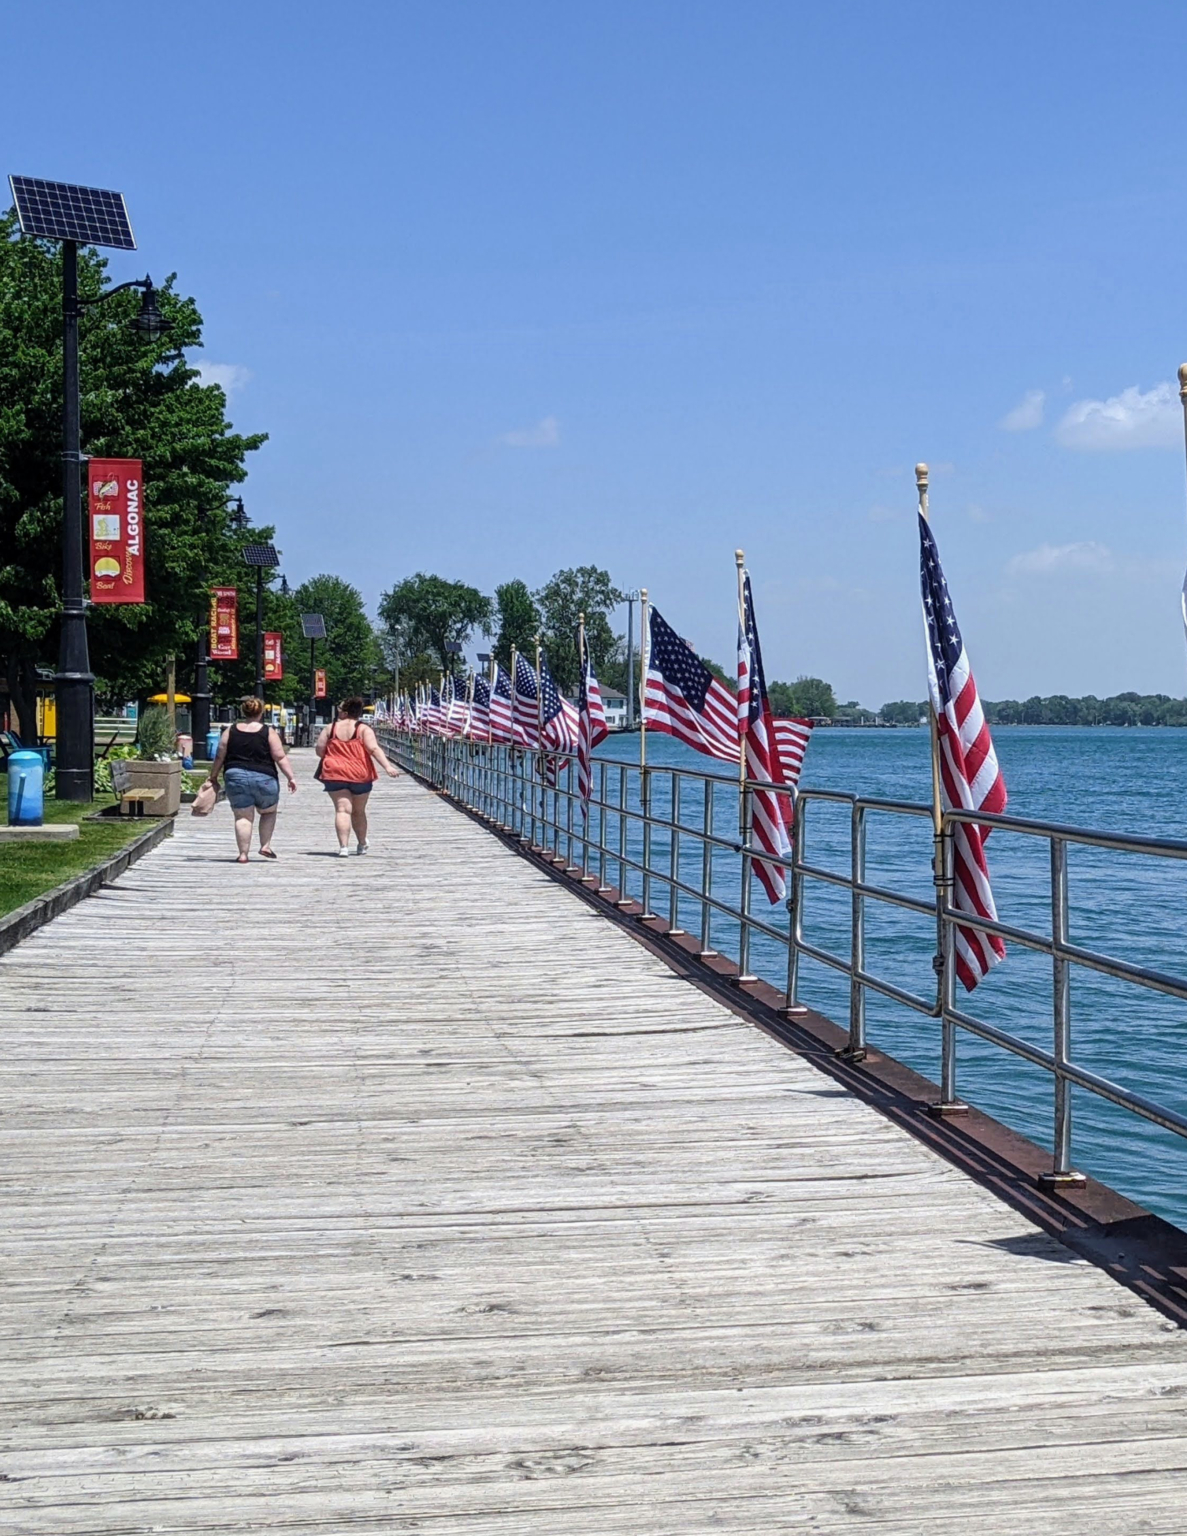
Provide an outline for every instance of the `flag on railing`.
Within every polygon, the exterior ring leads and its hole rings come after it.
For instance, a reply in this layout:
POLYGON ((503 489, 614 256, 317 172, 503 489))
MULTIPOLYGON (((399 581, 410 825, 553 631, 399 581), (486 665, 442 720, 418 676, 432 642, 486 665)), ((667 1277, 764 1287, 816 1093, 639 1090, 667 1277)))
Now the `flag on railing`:
POLYGON ((573 704, 561 695, 551 674, 545 658, 541 655, 539 680, 542 698, 541 715, 541 745, 559 752, 571 753, 576 749, 579 723, 577 711, 573 704))
POLYGON ((438 690, 430 685, 423 714, 423 722, 425 731, 430 734, 441 735, 445 734, 444 715, 442 696, 438 690))
POLYGON ((644 694, 644 718, 647 728, 674 736, 701 753, 735 764, 740 760, 737 708, 734 696, 710 672, 686 640, 682 639, 653 607, 649 614, 648 662, 644 694))
POLYGON ((473 691, 470 708, 469 734, 472 739, 479 742, 489 742, 491 737, 490 686, 488 679, 480 674, 473 677, 473 691))
POLYGON ((467 716, 466 690, 451 676, 445 682, 444 706, 445 710, 444 722, 446 734, 453 736, 459 736, 465 733, 467 716))
POLYGON ((530 665, 522 654, 516 654, 515 665, 512 726, 516 744, 533 750, 539 746, 539 699, 535 669, 530 665))
POLYGON ((588 649, 583 640, 580 660, 581 674, 578 704, 577 783, 583 817, 587 818, 592 788, 592 752, 609 735, 598 680, 594 674, 588 649))
POLYGON ((784 783, 797 789, 805 754, 813 728, 810 720, 797 717, 773 717, 774 742, 784 783))
MULTIPOLYGON (((928 522, 920 514, 921 580, 927 647, 929 690, 938 733, 942 808, 1003 813, 1007 804, 1006 790, 941 567, 938 550, 928 522)), ((996 921, 996 910, 983 847, 991 829, 958 822, 953 829, 954 888, 951 904, 958 910, 996 921)), ((957 974, 970 992, 984 975, 1006 955, 1001 938, 958 926, 955 945, 957 974)))
MULTIPOLYGON (((776 749, 773 718, 768 697, 754 613, 749 573, 742 572, 742 601, 738 637, 738 689, 736 700, 738 729, 743 740, 745 777, 754 783, 780 785, 784 782, 779 754, 776 749)), ((791 845, 788 830, 792 823, 793 805, 791 795, 772 790, 751 789, 751 821, 753 841, 767 853, 784 859, 790 855, 791 845)), ((783 866, 756 858, 751 865, 772 904, 781 901, 787 892, 783 866)))
POLYGON ((512 713, 512 689, 509 674, 496 662, 496 675, 490 698, 490 735, 492 742, 510 744, 514 741, 512 713))

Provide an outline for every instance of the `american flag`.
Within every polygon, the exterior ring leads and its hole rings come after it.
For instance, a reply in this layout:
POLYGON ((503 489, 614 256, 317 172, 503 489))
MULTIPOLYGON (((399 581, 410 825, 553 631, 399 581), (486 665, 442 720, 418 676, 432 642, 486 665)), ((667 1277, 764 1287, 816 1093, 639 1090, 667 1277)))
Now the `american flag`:
POLYGON ((440 735, 444 734, 444 711, 442 697, 437 689, 430 686, 422 716, 425 731, 430 734, 440 735))
POLYGON ((446 679, 445 688, 445 724, 447 734, 455 736, 466 734, 468 712, 466 687, 452 676, 446 679))
MULTIPOLYGON (((744 574, 738 641, 738 690, 736 700, 738 729, 744 744, 746 778, 756 783, 780 785, 784 782, 779 754, 775 747, 773 718, 767 693, 754 612, 749 573, 744 574)), ((792 819, 791 796, 772 790, 754 789, 751 793, 752 836, 759 847, 773 856, 787 858, 792 848, 788 832, 792 819)), ((755 858, 752 867, 772 903, 780 902, 787 893, 783 867, 755 858)))
POLYGON ((784 783, 793 788, 797 788, 806 751, 813 727, 809 720, 798 717, 774 717, 773 722, 774 740, 784 783))
POLYGON ((543 746, 558 752, 571 753, 576 749, 579 725, 577 710, 572 703, 561 695, 551 674, 545 658, 541 655, 539 679, 542 697, 541 716, 541 737, 543 746))
POLYGON ((473 690, 470 708, 469 734, 474 741, 487 742, 491 739, 490 685, 488 679, 480 674, 473 677, 473 690))
POLYGON ((490 735, 493 742, 511 744, 514 740, 512 717, 512 689, 509 674, 496 662, 496 675, 490 698, 490 735))
MULTIPOLYGON (((941 567, 938 550, 927 521, 920 514, 921 579, 928 659, 929 690, 938 730, 942 807, 1002 814, 1007 802, 1006 790, 941 567)), ((990 920, 997 920, 984 849, 990 828, 956 823, 953 832, 954 885, 952 903, 956 909, 990 920)), ((984 975, 1006 955, 1001 938, 958 926, 955 945, 957 974, 970 992, 984 975)))
POLYGON ((517 654, 515 660, 513 707, 513 733, 516 744, 531 749, 539 747, 539 699, 535 669, 530 665, 522 654, 517 654))
POLYGON ((696 750, 735 765, 739 760, 739 741, 736 699, 699 659, 690 644, 681 638, 653 607, 649 614, 648 660, 644 694, 644 720, 647 728, 675 736, 696 750))
POLYGON ((578 704, 577 785, 583 816, 587 818, 592 786, 591 753, 608 735, 605 712, 597 679, 594 674, 588 649, 582 641, 581 676, 578 704))

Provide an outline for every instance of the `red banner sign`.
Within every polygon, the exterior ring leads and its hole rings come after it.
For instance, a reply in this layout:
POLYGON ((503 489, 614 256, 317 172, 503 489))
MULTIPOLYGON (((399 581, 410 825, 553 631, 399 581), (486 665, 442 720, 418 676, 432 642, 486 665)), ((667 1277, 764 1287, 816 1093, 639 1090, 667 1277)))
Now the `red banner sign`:
POLYGON ((217 587, 212 589, 209 628, 209 656, 211 660, 238 660, 238 631, 237 608, 238 593, 236 588, 217 587))
POLYGON ((326 671, 323 669, 316 669, 314 674, 315 684, 314 694, 316 699, 324 699, 327 695, 327 688, 326 671))
POLYGON ((142 462, 124 459, 90 459, 88 467, 90 525, 90 599, 95 604, 141 604, 145 602, 145 579, 142 462))
POLYGON ((282 634, 277 632, 265 632, 263 636, 263 673, 265 680, 283 680, 282 634))

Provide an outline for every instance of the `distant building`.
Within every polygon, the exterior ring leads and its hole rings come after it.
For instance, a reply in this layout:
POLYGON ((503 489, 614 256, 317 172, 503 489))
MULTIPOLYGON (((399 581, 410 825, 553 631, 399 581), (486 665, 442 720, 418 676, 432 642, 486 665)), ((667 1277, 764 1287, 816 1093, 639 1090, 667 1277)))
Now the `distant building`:
POLYGON ((626 712, 626 699, 625 695, 614 690, 603 687, 601 693, 608 728, 613 731, 625 729, 627 723, 626 712))

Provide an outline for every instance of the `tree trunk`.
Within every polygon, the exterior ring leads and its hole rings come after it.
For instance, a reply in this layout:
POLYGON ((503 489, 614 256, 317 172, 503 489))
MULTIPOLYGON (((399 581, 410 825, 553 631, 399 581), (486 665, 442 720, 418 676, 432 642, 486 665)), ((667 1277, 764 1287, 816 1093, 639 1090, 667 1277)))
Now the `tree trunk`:
POLYGON ((20 738, 23 745, 31 746, 37 744, 36 699, 36 680, 34 667, 28 658, 19 652, 9 652, 6 658, 6 669, 9 693, 15 718, 16 733, 20 738))

